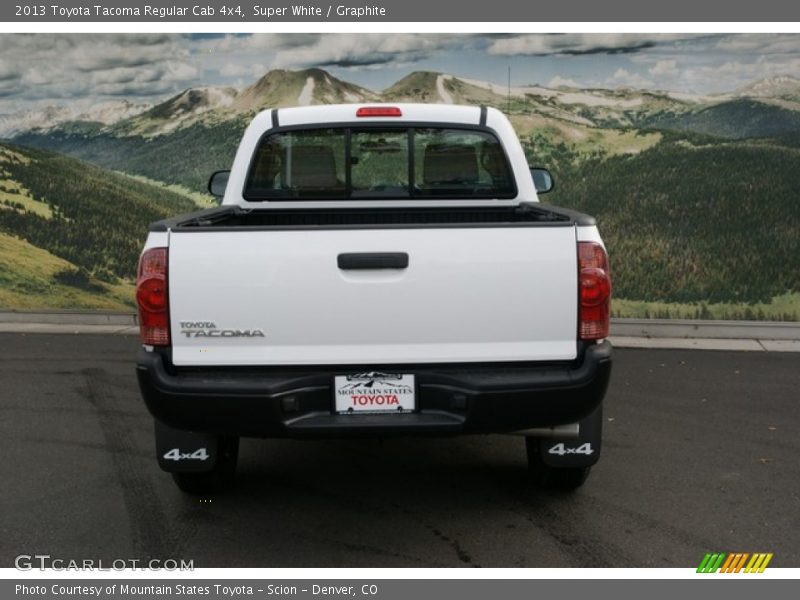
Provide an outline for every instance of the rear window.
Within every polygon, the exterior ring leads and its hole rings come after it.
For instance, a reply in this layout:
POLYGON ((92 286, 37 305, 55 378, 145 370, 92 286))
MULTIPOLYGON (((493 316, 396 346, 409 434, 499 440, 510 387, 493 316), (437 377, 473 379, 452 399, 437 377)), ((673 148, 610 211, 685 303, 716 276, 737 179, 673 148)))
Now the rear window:
POLYGON ((509 198, 517 194, 508 160, 498 140, 492 133, 481 130, 427 127, 419 128, 348 127, 310 130, 293 130, 266 135, 260 142, 251 165, 244 191, 244 198, 251 201, 264 200, 388 199, 509 198))

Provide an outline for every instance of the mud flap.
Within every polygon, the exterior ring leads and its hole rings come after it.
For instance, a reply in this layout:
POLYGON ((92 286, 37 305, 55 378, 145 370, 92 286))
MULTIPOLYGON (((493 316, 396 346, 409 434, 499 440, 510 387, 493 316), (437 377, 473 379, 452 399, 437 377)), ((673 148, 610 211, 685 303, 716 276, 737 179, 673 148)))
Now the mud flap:
POLYGON ((595 464, 599 459, 601 449, 602 427, 602 402, 595 410, 580 421, 579 437, 571 439, 543 438, 539 440, 539 453, 541 461, 547 466, 560 468, 587 467, 595 464))
POLYGON ((219 436, 210 434, 174 429, 155 419, 155 429, 156 447, 158 462, 162 470, 169 472, 207 472, 213 470, 217 461, 219 441, 219 436))

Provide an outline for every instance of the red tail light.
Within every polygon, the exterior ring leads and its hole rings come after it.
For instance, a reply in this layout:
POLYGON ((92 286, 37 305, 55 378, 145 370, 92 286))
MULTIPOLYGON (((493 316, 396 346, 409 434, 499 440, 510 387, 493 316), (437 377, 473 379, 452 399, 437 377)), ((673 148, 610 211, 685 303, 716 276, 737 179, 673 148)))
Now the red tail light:
POLYGON ((140 331, 140 337, 143 344, 158 346, 166 346, 170 344, 169 329, 169 315, 167 269, 168 248, 152 248, 145 251, 142 255, 139 262, 136 290, 140 331))
POLYGON ((357 109, 356 116, 359 117, 402 117, 402 112, 399 107, 379 106, 373 106, 371 107, 362 107, 357 109))
POLYGON ((579 282, 579 319, 578 338, 584 340, 594 340, 606 338, 609 334, 610 314, 610 300, 612 288, 607 255, 602 245, 596 242, 578 242, 579 282))

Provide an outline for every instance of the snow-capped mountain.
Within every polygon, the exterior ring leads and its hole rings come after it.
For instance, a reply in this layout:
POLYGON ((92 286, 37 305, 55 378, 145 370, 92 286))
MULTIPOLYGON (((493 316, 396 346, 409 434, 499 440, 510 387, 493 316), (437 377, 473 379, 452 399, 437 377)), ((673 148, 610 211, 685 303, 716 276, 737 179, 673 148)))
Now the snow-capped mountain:
POLYGON ((742 87, 736 90, 736 95, 741 97, 795 99, 800 97, 800 79, 786 75, 782 75, 763 79, 742 87))
POLYGON ((100 103, 87 109, 78 110, 63 106, 48 106, 40 109, 0 116, 0 137, 10 138, 30 132, 87 132, 85 122, 99 124, 89 135, 95 131, 118 136, 140 136, 151 137, 169 134, 199 124, 205 126, 246 118, 265 108, 337 103, 404 102, 450 103, 495 106, 507 111, 517 119, 539 120, 530 125, 540 127, 542 118, 555 127, 640 127, 666 123, 663 118, 681 118, 737 100, 749 99, 758 103, 800 112, 800 79, 784 75, 764 79, 725 94, 701 95, 638 89, 584 89, 568 86, 549 87, 536 84, 510 86, 438 72, 414 71, 382 91, 376 92, 337 78, 322 69, 313 68, 298 71, 272 70, 242 89, 209 86, 189 88, 153 106, 123 100, 100 103), (72 122, 81 122, 79 127, 72 127, 72 122))

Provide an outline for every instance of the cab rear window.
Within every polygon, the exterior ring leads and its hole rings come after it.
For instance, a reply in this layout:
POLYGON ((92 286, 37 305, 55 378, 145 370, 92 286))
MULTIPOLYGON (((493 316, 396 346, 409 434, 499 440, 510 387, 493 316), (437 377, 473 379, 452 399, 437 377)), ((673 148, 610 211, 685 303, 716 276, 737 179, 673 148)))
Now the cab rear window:
POLYGON ((251 164, 244 191, 244 198, 249 201, 268 200, 417 199, 463 199, 510 198, 517 194, 508 160, 500 143, 492 133, 482 130, 433 127, 349 127, 306 130, 290 130, 266 135, 260 142, 251 164))

